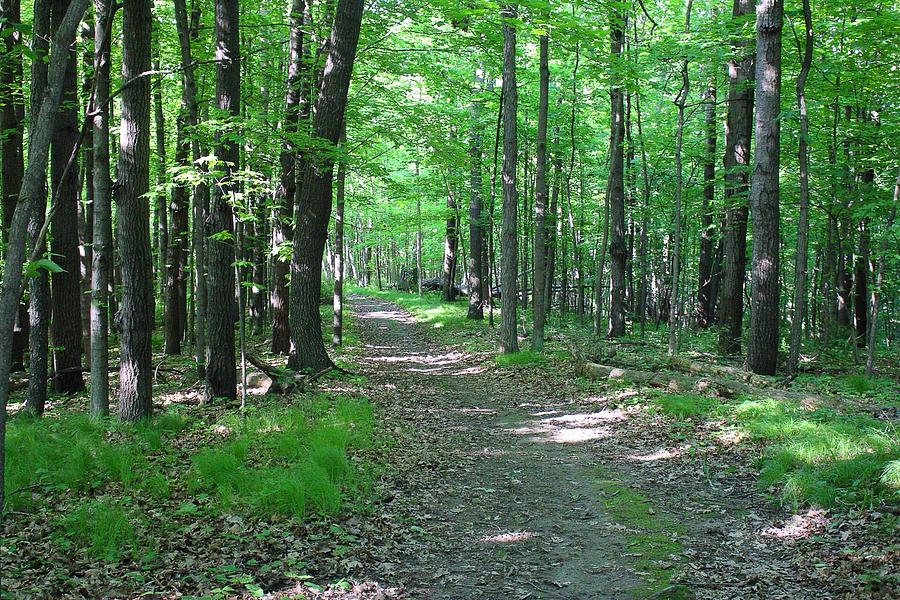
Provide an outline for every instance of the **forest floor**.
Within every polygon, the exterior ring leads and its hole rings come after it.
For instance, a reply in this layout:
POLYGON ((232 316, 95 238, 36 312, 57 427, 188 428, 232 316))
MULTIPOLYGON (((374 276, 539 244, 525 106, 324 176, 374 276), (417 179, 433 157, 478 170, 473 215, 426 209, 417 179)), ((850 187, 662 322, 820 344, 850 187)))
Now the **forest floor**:
POLYGON ((858 514, 852 523, 821 510, 784 512, 759 492, 752 453, 726 440, 710 441, 710 431, 644 409, 632 388, 579 382, 569 360, 500 366, 491 351, 468 350, 472 343, 445 344, 454 334, 424 325, 396 305, 378 298, 355 296, 351 303, 361 344, 353 362, 366 376, 372 399, 399 436, 388 504, 417 535, 398 544, 396 553, 369 572, 375 580, 401 585, 391 590, 370 583, 345 592, 335 589, 325 597, 497 598, 574 599, 653 597, 751 598, 891 597, 898 561, 894 524, 879 530, 879 515, 858 514))
MULTIPOLYGON (((244 412, 233 402, 202 403, 192 359, 157 355, 156 419, 134 425, 87 419, 85 396, 53 397, 43 420, 19 416, 21 393, 14 399, 7 441, 7 502, 0 545, 0 598, 139 598, 210 600, 238 598, 517 600, 627 598, 893 598, 900 587, 900 443, 897 432, 899 379, 890 360, 880 378, 862 380, 852 374, 813 374, 790 382, 793 401, 766 400, 767 387, 750 397, 723 398, 670 392, 619 381, 593 381, 578 375, 570 344, 612 359, 608 343, 599 345, 584 325, 554 321, 545 353, 496 356, 496 329, 466 319, 464 302, 442 303, 436 298, 358 290, 349 298, 344 347, 334 354, 346 372, 323 377, 310 390, 251 396, 244 412)), ((620 347, 617 357, 664 373, 667 361, 649 336, 620 347)), ((721 361, 684 341, 683 357, 721 361)), ((267 341, 259 338, 251 347, 262 353, 267 341)))

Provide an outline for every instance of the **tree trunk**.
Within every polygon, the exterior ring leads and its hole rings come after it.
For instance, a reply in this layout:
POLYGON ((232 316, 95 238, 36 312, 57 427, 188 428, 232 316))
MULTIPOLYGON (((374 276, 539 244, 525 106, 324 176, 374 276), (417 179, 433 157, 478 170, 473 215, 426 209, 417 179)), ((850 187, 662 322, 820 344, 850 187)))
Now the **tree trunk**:
MULTIPOLYGON (((171 197, 171 232, 166 250, 164 291, 165 297, 165 317, 164 321, 165 339, 165 353, 169 355, 180 355, 182 350, 181 344, 184 339, 187 326, 187 292, 186 273, 189 250, 189 225, 188 186, 176 180, 172 188, 171 197)), ((183 97, 181 111, 178 117, 175 156, 175 164, 184 167, 188 166, 190 159, 190 143, 186 129, 188 105, 183 97)))
MULTIPOLYGON (((50 309, 50 291, 48 270, 40 269, 29 281, 29 387, 24 410, 30 414, 41 415, 47 400, 50 309)), ((40 112, 48 83, 48 69, 45 58, 49 51, 50 23, 50 2, 39 2, 35 5, 32 50, 36 58, 32 63, 30 119, 32 123, 40 112)), ((46 245, 40 234, 46 217, 47 204, 46 173, 40 181, 34 207, 28 222, 28 238, 32 248, 32 255, 41 257, 46 253, 46 245)))
POLYGON ((518 268, 517 227, 518 195, 516 186, 517 164, 517 114, 518 94, 516 86, 516 30, 512 21, 518 17, 515 5, 506 5, 502 11, 504 47, 503 52, 503 156, 502 179, 503 199, 501 237, 501 269, 502 273, 501 294, 502 305, 500 339, 500 352, 505 354, 519 352, 516 326, 517 320, 517 272, 518 268))
POLYGON ((448 177, 446 184, 447 188, 447 214, 445 224, 445 232, 443 266, 442 297, 445 302, 453 301, 456 295, 454 278, 456 269, 457 255, 459 242, 458 233, 459 228, 458 211, 456 200, 448 177))
POLYGON ((870 313, 868 319, 866 373, 869 377, 873 375, 877 340, 877 323, 880 305, 880 301, 890 240, 890 236, 897 212, 897 208, 900 203, 900 172, 898 172, 893 195, 893 204, 888 218, 884 235, 881 242, 879 250, 878 265, 875 282, 871 292, 870 305, 870 313))
MULTIPOLYGON (((321 268, 332 204, 333 158, 325 152, 311 152, 310 159, 305 166, 303 182, 296 208, 296 227, 291 265, 290 310, 290 323, 293 346, 292 365, 299 370, 319 371, 333 366, 322 339, 320 307, 321 287, 321 268)), ((342 130, 350 82, 357 48, 364 5, 363 0, 338 0, 337 10, 329 46, 329 52, 319 93, 316 103, 313 122, 313 138, 332 146, 337 144, 342 130)))
POLYGON ((338 347, 342 346, 343 330, 343 288, 345 267, 344 262, 344 224, 346 177, 346 161, 341 160, 338 166, 336 193, 335 229, 334 236, 334 273, 333 306, 332 341, 333 346, 338 347))
POLYGON ((289 298, 287 284, 290 271, 290 264, 283 247, 290 237, 290 221, 293 215, 294 201, 296 193, 298 150, 290 136, 299 130, 301 106, 308 106, 302 91, 304 43, 303 27, 304 23, 305 0, 292 0, 288 74, 285 98, 285 113, 283 129, 287 135, 280 155, 280 182, 276 192, 276 204, 273 222, 273 238, 272 291, 270 303, 272 315, 272 349, 274 353, 286 355, 290 353, 290 329, 288 312, 289 298))
MULTIPOLYGON (((0 130, 0 162, 2 166, 0 173, 0 195, 2 199, 2 237, 4 242, 9 239, 9 229, 17 202, 24 170, 23 128, 24 124, 23 73, 21 45, 22 35, 18 27, 21 23, 20 0, 0 0, 0 35, 3 39, 5 53, 0 66, 0 130)), ((19 307, 12 339, 12 370, 17 371, 24 370, 24 353, 28 345, 29 319, 26 304, 19 307)))
POLYGON ((698 289, 696 311, 697 326, 703 330, 711 325, 713 300, 712 285, 714 254, 714 239, 712 205, 715 199, 716 173, 715 167, 717 138, 716 93, 715 76, 705 93, 706 127, 706 145, 704 159, 704 183, 701 212, 701 237, 698 266, 698 289))
POLYGON ((544 332, 547 308, 547 232, 546 214, 548 199, 547 172, 547 135, 549 99, 549 47, 548 35, 540 35, 540 56, 539 60, 540 82, 536 150, 535 208, 534 227, 534 278, 532 351, 542 352, 544 343, 544 332))
MULTIPOLYGON (((213 187, 207 224, 208 256, 207 346, 206 377, 208 398, 236 399, 235 320, 236 315, 235 296, 235 276, 233 266, 235 259, 235 240, 234 219, 231 204, 232 195, 239 190, 232 174, 239 166, 239 145, 235 139, 219 134, 216 151, 221 177, 213 187)), ((240 90, 239 5, 238 0, 216 0, 216 100, 218 108, 235 123, 240 115, 240 90)))
MULTIPOLYGON (((616 72, 623 52, 625 24, 626 17, 618 11, 613 11, 611 18, 611 53, 612 57, 610 94, 611 100, 611 133, 608 190, 610 241, 610 300, 607 338, 617 338, 625 335, 625 307, 626 263, 627 249, 625 239, 624 177, 624 93, 621 76, 616 72)), ((602 285, 602 268, 596 285, 602 285)))
MULTIPOLYGON (((680 299, 679 279, 681 274, 682 201, 683 187, 682 153, 685 121, 685 106, 690 88, 690 83, 688 67, 690 62, 685 58, 681 64, 682 86, 675 101, 678 111, 676 133, 674 165, 675 175, 675 199, 673 249, 673 265, 671 283, 671 297, 669 317, 668 346, 668 355, 673 356, 677 353, 678 345, 679 319, 678 311, 680 299)), ((692 4, 692 0, 687 0, 684 34, 688 36, 690 32, 690 24, 692 4)))
MULTIPOLYGON (((484 246, 484 218, 482 214, 482 145, 481 126, 482 100, 478 98, 472 103, 470 119, 470 144, 469 148, 470 170, 469 225, 470 253, 468 273, 468 289, 469 297, 467 319, 484 320, 484 300, 483 291, 485 264, 483 260, 484 246)), ((475 68, 474 85, 477 95, 483 91, 484 77, 481 68, 475 68)))
POLYGON ((114 13, 112 0, 95 0, 94 46, 95 50, 94 67, 95 87, 93 107, 94 206, 92 227, 93 231, 93 246, 91 277, 91 305, 90 309, 91 327, 91 414, 96 417, 106 416, 109 412, 109 318, 108 303, 112 258, 112 228, 109 129, 110 59, 111 26, 114 13))
POLYGON ((750 369, 757 374, 773 375, 777 367, 779 340, 779 279, 780 223, 779 173, 780 161, 780 109, 783 0, 761 0, 757 10, 757 52, 756 61, 757 107, 755 126, 755 138, 757 142, 750 198, 751 211, 753 219, 753 270, 750 325, 747 362, 750 369))
MULTIPOLYGON (((864 348, 866 344, 867 332, 867 322, 869 310, 868 304, 869 296, 868 292, 869 244, 868 219, 863 219, 860 223, 858 233, 859 237, 854 266, 854 319, 856 331, 856 342, 859 348, 864 348)), ((863 176, 863 183, 871 186, 874 178, 874 172, 868 171, 863 176)))
MULTIPOLYGON (((79 185, 77 162, 68 167, 70 160, 77 151, 76 145, 79 137, 77 92, 77 56, 74 46, 69 50, 62 102, 56 119, 51 152, 51 206, 59 205, 52 214, 50 251, 53 259, 62 270, 51 274, 52 316, 50 330, 53 346, 53 367, 59 375, 52 381, 57 392, 72 394, 84 390, 84 383, 81 371, 82 337, 80 313, 81 284, 80 279, 80 260, 78 248, 78 217, 77 208, 79 185)), ((56 29, 64 16, 71 0, 51 0, 51 26, 56 29)))
MULTIPOLYGON (((53 37, 51 59, 48 71, 47 85, 39 110, 32 120, 29 135, 27 168, 24 173, 16 207, 11 221, 3 265, 3 276, 0 280, 0 332, 9 339, 13 333, 17 311, 22 293, 23 267, 26 261, 27 225, 44 196, 44 183, 48 164, 50 144, 67 70, 68 54, 67 49, 73 44, 78 25, 85 11, 87 0, 72 0, 64 18, 60 21, 53 37)), ((12 344, 0 344, 0 507, 4 500, 5 441, 12 344)))
MULTIPOLYGON (((167 209, 166 182, 166 140, 162 96, 162 75, 157 75, 153 93, 157 170, 154 213, 156 213, 157 227, 157 256, 158 260, 157 271, 160 295, 166 295, 166 284, 168 277, 167 265, 169 249, 169 217, 167 209)), ((160 72, 160 61, 159 57, 161 41, 156 39, 156 53, 153 64, 153 71, 160 72)))
MULTIPOLYGON (((724 160, 726 221, 723 246, 724 254, 719 322, 719 351, 728 354, 740 354, 744 309, 744 284, 746 276, 746 246, 748 207, 747 198, 750 170, 750 153, 752 130, 754 94, 752 84, 754 77, 752 47, 749 40, 741 38, 732 41, 732 49, 738 56, 728 64, 728 75, 729 85, 725 137, 725 156, 724 160)), ((754 0, 733 0, 733 20, 739 20, 753 13, 755 5, 754 0)))
POLYGON ((796 95, 800 116, 800 131, 798 151, 799 173, 799 217, 797 247, 794 272, 795 278, 794 303, 794 312, 792 320, 788 367, 791 374, 797 374, 802 341, 803 323, 806 312, 808 252, 809 210, 809 128, 805 86, 812 62, 814 42, 810 4, 809 0, 803 0, 803 11, 805 27, 805 47, 801 64, 801 70, 796 83, 796 95))
POLYGON ((129 83, 122 92, 121 129, 118 182, 121 186, 118 216, 118 234, 122 273, 122 299, 118 319, 120 327, 120 360, 119 417, 122 421, 152 416, 152 332, 154 320, 153 277, 152 252, 149 225, 150 219, 149 186, 151 79, 144 74, 150 70, 152 26, 151 0, 131 0, 124 5, 123 29, 129 33, 123 39, 122 80, 129 83))

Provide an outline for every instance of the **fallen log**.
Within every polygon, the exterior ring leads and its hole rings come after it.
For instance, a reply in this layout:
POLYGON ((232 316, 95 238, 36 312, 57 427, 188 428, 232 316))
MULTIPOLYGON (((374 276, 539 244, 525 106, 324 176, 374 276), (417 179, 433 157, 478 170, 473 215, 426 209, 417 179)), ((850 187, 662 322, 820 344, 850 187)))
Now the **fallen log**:
POLYGON ((710 394, 717 396, 730 398, 742 394, 748 394, 752 392, 751 386, 742 382, 734 381, 718 378, 700 377, 700 378, 677 374, 672 374, 659 371, 653 372, 603 365, 586 361, 577 363, 576 373, 589 379, 623 381, 635 384, 665 389, 672 392, 690 392, 710 394))

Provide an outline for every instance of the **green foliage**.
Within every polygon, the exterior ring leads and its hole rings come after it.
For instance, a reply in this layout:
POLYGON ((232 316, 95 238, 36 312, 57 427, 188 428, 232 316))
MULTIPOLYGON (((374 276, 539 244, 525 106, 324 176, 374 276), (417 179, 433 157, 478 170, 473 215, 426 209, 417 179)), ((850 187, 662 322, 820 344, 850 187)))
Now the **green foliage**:
POLYGON ((890 425, 864 415, 841 415, 827 408, 809 412, 784 400, 744 401, 735 410, 736 419, 754 438, 769 444, 761 460, 760 485, 779 487, 782 501, 791 506, 807 504, 831 507, 837 504, 871 506, 886 502, 900 502, 900 491, 891 483, 896 481, 896 462, 900 457, 900 439, 890 425))
POLYGON ((655 405, 662 413, 682 419, 695 418, 703 418, 716 414, 721 408, 721 404, 717 400, 703 396, 688 394, 661 394, 654 398, 655 405))
POLYGON ((130 517, 117 501, 106 498, 89 501, 79 507, 71 514, 61 519, 61 530, 65 539, 86 550, 90 555, 100 559, 113 562, 138 551, 138 538, 130 517))
POLYGON ((499 367, 510 367, 536 365, 543 365, 546 361, 546 357, 541 354, 526 350, 514 353, 506 354, 500 354, 495 357, 495 361, 499 367))

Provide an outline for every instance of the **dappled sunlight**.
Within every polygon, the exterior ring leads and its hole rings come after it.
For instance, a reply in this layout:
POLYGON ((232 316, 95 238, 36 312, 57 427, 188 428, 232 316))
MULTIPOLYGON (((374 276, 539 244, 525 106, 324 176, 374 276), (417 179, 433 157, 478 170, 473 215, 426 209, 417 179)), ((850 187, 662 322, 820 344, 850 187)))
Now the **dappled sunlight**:
POLYGON ((479 541, 483 543, 509 543, 525 541, 534 537, 533 533, 529 531, 520 531, 516 532, 510 532, 482 537, 479 541))
POLYGON ((561 414, 557 411, 544 411, 535 413, 531 416, 546 418, 539 418, 520 426, 507 429, 508 434, 531 436, 531 441, 550 442, 564 444, 580 443, 610 437, 613 433, 608 424, 621 422, 627 419, 627 413, 620 409, 606 409, 601 411, 589 413, 581 413, 561 414))
POLYGON ((639 454, 632 454, 627 457, 629 460, 639 462, 651 462, 670 459, 680 457, 683 451, 691 446, 683 446, 685 447, 671 448, 664 448, 651 453, 639 454))
POLYGON ((828 524, 828 519, 825 511, 820 509, 811 509, 801 514, 796 514, 792 516, 779 526, 773 526, 763 530, 762 535, 763 537, 787 540, 800 539, 806 538, 822 530, 828 524))
POLYGON ((388 320, 406 324, 412 324, 416 323, 416 319, 411 315, 401 310, 377 310, 373 311, 359 311, 358 318, 366 320, 388 320))

